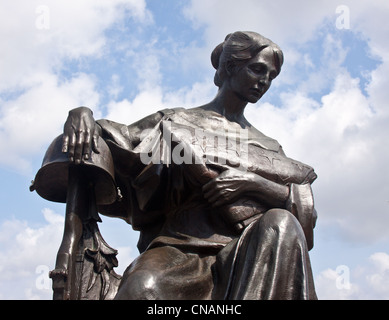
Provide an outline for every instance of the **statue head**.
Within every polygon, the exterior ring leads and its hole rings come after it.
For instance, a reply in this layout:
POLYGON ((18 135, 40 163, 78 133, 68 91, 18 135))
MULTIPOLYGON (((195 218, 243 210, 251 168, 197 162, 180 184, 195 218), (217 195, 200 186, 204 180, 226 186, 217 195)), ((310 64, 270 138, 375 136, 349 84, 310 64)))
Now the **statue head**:
POLYGON ((283 61, 283 54, 281 49, 275 43, 259 34, 254 32, 243 32, 239 31, 228 35, 223 43, 219 44, 212 52, 211 59, 212 64, 216 71, 214 79, 216 86, 221 87, 228 76, 246 64, 250 60, 258 55, 263 50, 266 48, 270 48, 272 50, 274 65, 277 72, 276 77, 280 72, 283 61))

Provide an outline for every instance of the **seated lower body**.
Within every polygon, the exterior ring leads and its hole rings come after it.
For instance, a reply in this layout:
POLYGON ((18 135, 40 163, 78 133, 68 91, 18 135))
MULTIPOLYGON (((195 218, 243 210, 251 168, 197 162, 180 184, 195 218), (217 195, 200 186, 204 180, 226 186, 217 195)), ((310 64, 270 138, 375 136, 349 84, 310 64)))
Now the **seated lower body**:
POLYGON ((220 299, 239 300, 266 300, 317 299, 315 291, 307 246, 303 231, 297 219, 288 211, 280 209, 273 209, 268 211, 258 220, 246 227, 240 236, 232 241, 216 254, 189 252, 170 246, 162 246, 149 249, 142 253, 127 269, 124 274, 115 299, 127 299, 196 300, 220 299))

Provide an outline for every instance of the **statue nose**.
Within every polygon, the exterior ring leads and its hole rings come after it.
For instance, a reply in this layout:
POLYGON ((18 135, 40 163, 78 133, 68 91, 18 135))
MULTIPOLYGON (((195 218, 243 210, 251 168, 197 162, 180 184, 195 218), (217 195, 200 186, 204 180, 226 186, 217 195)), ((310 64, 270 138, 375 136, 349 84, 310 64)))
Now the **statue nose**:
POLYGON ((260 86, 268 86, 270 81, 269 82, 269 78, 267 77, 263 77, 261 78, 260 78, 258 82, 260 86))

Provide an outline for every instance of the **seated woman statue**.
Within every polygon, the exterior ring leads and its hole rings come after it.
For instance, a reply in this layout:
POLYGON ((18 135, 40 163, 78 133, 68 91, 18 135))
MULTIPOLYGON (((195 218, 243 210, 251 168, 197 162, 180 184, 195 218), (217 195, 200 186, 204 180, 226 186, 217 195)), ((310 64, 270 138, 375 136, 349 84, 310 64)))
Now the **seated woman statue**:
POLYGON ((128 126, 107 120, 95 120, 90 109, 82 107, 70 111, 64 127, 62 151, 68 153, 70 161, 78 164, 88 159, 92 152, 99 153, 98 139, 103 139, 108 145, 114 161, 116 185, 121 189, 121 200, 108 205, 99 205, 99 212, 105 215, 122 218, 141 232, 138 246, 140 254, 125 271, 116 295, 115 299, 316 299, 315 290, 308 251, 313 247, 313 230, 316 220, 311 184, 317 177, 311 167, 287 157, 277 141, 266 136, 251 125, 243 115, 247 103, 255 103, 263 96, 279 73, 283 62, 283 54, 279 47, 268 39, 254 32, 234 32, 212 51, 211 61, 216 70, 214 81, 219 88, 216 96, 209 104, 190 109, 181 108, 162 110, 128 126))

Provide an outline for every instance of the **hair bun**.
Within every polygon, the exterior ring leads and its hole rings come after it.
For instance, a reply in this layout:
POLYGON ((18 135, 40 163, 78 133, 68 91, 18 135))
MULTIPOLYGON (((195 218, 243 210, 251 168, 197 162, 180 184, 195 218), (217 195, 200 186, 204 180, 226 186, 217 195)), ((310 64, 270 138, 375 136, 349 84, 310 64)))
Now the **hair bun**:
POLYGON ((211 62, 214 68, 217 70, 219 66, 220 57, 223 51, 223 48, 224 42, 222 43, 220 43, 213 51, 211 55, 211 62))
POLYGON ((213 51, 211 55, 211 62, 213 66, 216 70, 218 69, 219 65, 220 58, 223 51, 223 48, 225 43, 229 38, 232 34, 232 32, 225 37, 225 41, 219 44, 213 51))

